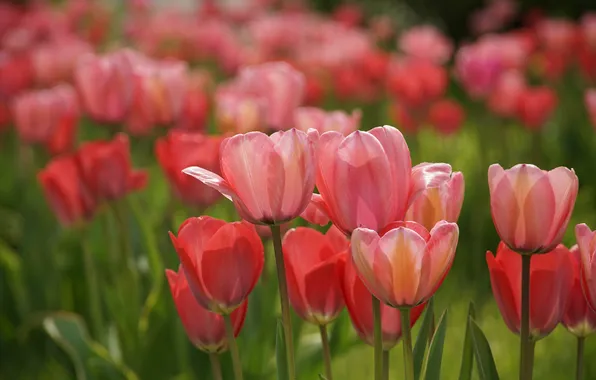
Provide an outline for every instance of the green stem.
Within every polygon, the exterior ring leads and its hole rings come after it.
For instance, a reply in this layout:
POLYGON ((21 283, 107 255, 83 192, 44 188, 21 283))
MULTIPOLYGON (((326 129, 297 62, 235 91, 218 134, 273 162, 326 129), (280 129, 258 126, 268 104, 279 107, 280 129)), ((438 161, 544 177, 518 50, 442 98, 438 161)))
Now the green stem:
POLYGON ((236 340, 234 336, 234 330, 231 319, 230 314, 223 316, 224 320, 226 335, 227 340, 230 352, 232 358, 233 368, 235 380, 243 380, 242 366, 237 345, 236 340))
POLYGON ((583 380, 584 376, 583 375, 584 364, 583 366, 584 358, 584 353, 585 337, 578 337, 577 340, 577 346, 576 369, 576 380, 583 380))
POLYGON ((405 380, 414 380, 413 352, 412 349, 412 340, 410 323, 410 318, 411 308, 404 308, 400 310, 403 345, 404 368, 405 372, 405 380))
POLYGON ((82 236, 81 242, 83 253, 85 275, 87 283, 89 310, 91 318, 91 322, 92 330, 96 339, 101 342, 103 339, 103 334, 104 330, 101 306, 101 301, 99 292, 97 272, 92 252, 89 245, 89 240, 87 236, 82 236))
POLYGON ((287 364, 290 380, 296 380, 296 375, 294 359, 294 352, 291 319, 286 277, 284 260, 281 241, 281 231, 280 226, 275 225, 271 225, 272 237, 274 248, 278 282, 280 297, 282 316, 282 322, 285 336, 287 360, 287 364))
POLYGON ((223 379, 222 375, 221 366, 218 354, 213 353, 209 354, 209 355, 211 367, 213 378, 213 380, 221 380, 223 379))
POLYGON ((332 380, 333 376, 332 375, 331 356, 328 337, 326 325, 319 325, 319 329, 320 333, 322 346, 325 371, 325 375, 327 380, 332 380))
POLYGON ((529 320, 530 296, 530 266, 532 256, 524 254, 522 256, 522 261, 521 308, 521 325, 520 348, 520 380, 531 380, 533 367, 534 345, 530 337, 529 320))
POLYGON ((383 353, 383 380, 388 380, 389 378, 389 369, 390 365, 389 356, 389 352, 388 350, 384 350, 383 353))
POLYGON ((126 208, 126 203, 122 201, 114 205, 114 214, 118 223, 120 247, 122 257, 125 261, 126 267, 129 271, 133 282, 133 291, 135 295, 135 303, 138 303, 138 292, 139 276, 130 237, 131 237, 131 232, 130 232, 128 216, 126 208))
POLYGON ((374 362, 375 380, 382 380, 383 376, 382 374, 383 368, 383 351, 382 332, 381 317, 380 302, 373 294, 372 299, 372 307, 374 327, 374 362))

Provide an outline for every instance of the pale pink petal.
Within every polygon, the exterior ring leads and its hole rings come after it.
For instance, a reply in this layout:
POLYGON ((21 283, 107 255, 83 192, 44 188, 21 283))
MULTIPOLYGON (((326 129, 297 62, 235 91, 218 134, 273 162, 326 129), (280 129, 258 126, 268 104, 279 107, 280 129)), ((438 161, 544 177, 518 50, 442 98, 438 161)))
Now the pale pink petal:
POLYGON ((306 209, 301 213, 301 217, 306 220, 310 223, 319 225, 323 226, 329 224, 330 220, 326 210, 327 207, 319 194, 312 194, 311 200, 306 209))
POLYGON ((548 172, 548 177, 554 193, 555 210, 555 214, 553 218, 553 223, 549 233, 550 241, 549 245, 553 247, 560 243, 565 231, 575 204, 578 190, 578 180, 574 171, 564 167, 559 167, 548 172))
POLYGON ((235 192, 223 178, 216 174, 212 172, 202 168, 194 166, 186 168, 182 170, 183 173, 193 177, 197 179, 206 185, 220 192, 224 196, 228 199, 232 201, 238 197, 235 192))

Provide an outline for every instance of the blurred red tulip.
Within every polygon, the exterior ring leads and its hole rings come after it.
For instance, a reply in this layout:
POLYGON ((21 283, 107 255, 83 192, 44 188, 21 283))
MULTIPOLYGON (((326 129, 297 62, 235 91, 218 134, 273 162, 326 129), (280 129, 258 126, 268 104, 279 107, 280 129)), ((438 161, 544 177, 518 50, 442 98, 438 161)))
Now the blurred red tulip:
POLYGON ((587 89, 585 92, 584 97, 584 101, 588 114, 589 119, 591 122, 593 127, 596 128, 596 89, 587 89))
POLYGON ((33 144, 38 143, 44 145, 50 154, 57 155, 69 151, 73 148, 77 125, 79 117, 79 108, 75 90, 70 85, 62 84, 50 89, 33 91, 22 94, 15 99, 13 106, 14 119, 19 136, 24 142, 33 144))
POLYGON ((574 207, 578 189, 578 179, 574 171, 564 167, 559 167, 549 171, 544 171, 531 164, 519 164, 505 171, 499 164, 494 164, 489 167, 488 178, 493 222, 502 241, 515 251, 523 254, 549 252, 561 242, 574 207))
POLYGON ((12 119, 11 116, 11 111, 7 104, 0 102, 0 132, 1 132, 9 127, 12 119))
POLYGON ((389 112, 390 116, 396 123, 400 130, 404 131, 407 133, 415 133, 421 128, 422 124, 418 114, 420 114, 419 110, 413 110, 407 109, 407 107, 398 101, 392 101, 389 107, 389 112))
POLYGON ((186 90, 184 96, 181 112, 176 127, 183 130, 190 131, 198 131, 205 130, 209 114, 210 100, 208 93, 208 88, 211 84, 211 78, 206 76, 199 72, 195 72, 189 76, 186 90))
POLYGON ((499 79, 489 97, 488 102, 488 106, 491 111, 497 115, 504 117, 512 117, 517 115, 518 106, 520 99, 526 88, 526 82, 523 74, 516 70, 511 70, 502 74, 499 79))
POLYGON ((596 312, 596 231, 591 231, 587 225, 582 223, 575 226, 575 233, 578 246, 579 246, 581 262, 581 285, 588 304, 592 310, 596 312))
POLYGON ((43 44, 34 48, 31 54, 32 61, 36 79, 39 84, 46 85, 53 85, 65 81, 71 81, 74 69, 79 58, 84 55, 93 51, 91 46, 87 43, 74 37, 66 37, 43 44))
POLYGON ((361 110, 354 110, 351 115, 343 111, 328 111, 313 107, 300 107, 295 110, 294 115, 294 125, 296 129, 306 132, 310 129, 316 129, 320 134, 329 131, 336 131, 346 135, 359 129, 361 117, 361 110))
POLYGON ((543 19, 536 24, 535 28, 538 39, 542 46, 545 50, 562 54, 572 54, 577 45, 579 35, 577 26, 572 21, 563 19, 556 19, 543 19))
POLYGON ((384 85, 387 77, 387 71, 389 67, 390 59, 389 54, 379 49, 371 49, 364 54, 362 58, 360 65, 364 73, 369 80, 375 83, 379 83, 384 85))
POLYGON ((353 231, 351 239, 351 251, 352 259, 361 279, 372 294, 384 303, 397 308, 402 307, 414 307, 427 301, 435 292, 449 270, 454 258, 458 240, 459 232, 457 224, 441 221, 429 232, 422 226, 414 222, 408 222, 387 231, 381 236, 375 231, 365 228, 358 228, 353 231))
POLYGON ((188 219, 180 226, 177 237, 170 232, 170 237, 179 257, 191 290, 196 300, 202 307, 219 314, 228 314, 235 310, 245 301, 260 277, 264 263, 264 250, 263 245, 253 226, 245 221, 229 223, 206 216, 188 219))
MULTIPOLYGON (((529 310, 530 334, 533 339, 540 339, 548 335, 559 323, 563 318, 573 283, 573 269, 569 251, 564 245, 559 245, 550 252, 532 256, 530 271, 530 305, 529 310)), ((513 332, 519 335, 521 314, 521 256, 507 247, 506 243, 500 242, 495 256, 489 251, 485 254, 490 274, 492 288, 495 299, 506 325, 513 332)))
POLYGON ((76 156, 69 155, 53 159, 38 175, 38 179, 44 192, 44 194, 50 206, 61 224, 65 226, 71 226, 76 223, 83 221, 87 221, 91 219, 96 209, 96 202, 90 191, 84 181, 76 161, 76 156))
POLYGON ((345 305, 341 293, 339 272, 337 267, 340 253, 348 248, 349 243, 344 234, 332 226, 325 235, 313 229, 302 227, 292 229, 285 234, 283 241, 283 250, 288 279, 288 292, 290 303, 298 315, 303 319, 311 323, 319 325, 325 325, 336 319, 345 305))
POLYGON ((79 35, 87 40, 96 46, 100 45, 106 38, 110 29, 111 18, 111 14, 106 8, 104 3, 94 1, 80 0, 69 0, 64 11, 71 29, 79 35))
POLYGON ((300 130, 292 129, 288 131, 281 131, 268 136, 260 132, 253 132, 234 136, 223 141, 220 150, 220 161, 223 178, 208 170, 195 166, 186 168, 184 172, 219 191, 227 198, 233 202, 242 218, 254 224, 278 224, 290 221, 300 215, 308 205, 314 188, 315 178, 315 147, 311 137, 300 130))
POLYGON ((4 99, 12 96, 32 86, 34 79, 34 73, 30 55, 26 54, 11 54, 0 51, 0 101, 4 101, 4 99))
POLYGON ((428 118, 430 123, 436 130, 445 135, 455 134, 461 127, 465 118, 465 114, 461 105, 454 100, 446 99, 442 99, 432 104, 428 112, 428 118))
MULTIPOLYGON (((167 269, 165 273, 168 280, 169 286, 179 317, 190 340, 197 348, 208 353, 221 353, 226 351, 228 347, 223 316, 212 312, 199 305, 195 299, 186 278, 182 264, 177 272, 167 269)), ((237 337, 243 326, 247 310, 248 300, 244 300, 242 304, 232 312, 230 317, 234 331, 234 336, 237 337)))
POLYGON ((388 74, 387 83, 388 89, 391 94, 395 96, 408 107, 422 107, 429 104, 444 95, 448 82, 448 78, 446 70, 441 66, 433 64, 429 61, 423 61, 410 59, 391 64, 388 74))
POLYGON ((558 102, 556 93, 549 87, 541 86, 543 87, 526 88, 519 96, 517 108, 518 116, 527 128, 534 130, 539 129, 549 120, 556 107, 558 102))
POLYGON ((320 79, 313 76, 306 76, 305 99, 303 104, 311 106, 316 106, 321 104, 325 96, 325 89, 320 79))
POLYGON ((574 245, 570 250, 571 259, 573 268, 573 285, 570 292, 567 307, 563 316, 562 323, 570 333, 578 337, 586 337, 596 331, 596 312, 591 309, 588 304, 581 285, 581 254, 578 245, 574 245))
POLYGON ((129 147, 129 143, 128 136, 119 133, 112 141, 95 141, 82 144, 77 155, 79 164, 85 181, 97 199, 109 201, 116 200, 125 196, 130 192, 138 190, 146 186, 147 180, 147 172, 143 171, 137 171, 132 169, 129 147))
MULTIPOLYGON (((374 327, 372 311, 372 295, 359 277, 351 259, 344 254, 339 264, 339 268, 343 297, 353 326, 361 340, 370 346, 374 346, 374 327)), ((381 321, 383 350, 388 351, 396 345, 401 337, 401 318, 399 309, 381 303, 381 321)), ((414 325, 422 313, 426 304, 422 304, 411 309, 411 327, 414 325)))
POLYGON ((332 16, 334 20, 335 20, 347 27, 350 28, 356 27, 361 24, 364 18, 363 11, 359 5, 353 3, 351 4, 344 4, 335 9, 332 16))
POLYGON ((596 83, 596 47, 590 47, 583 45, 579 49, 577 58, 580 70, 586 79, 590 80, 592 83, 596 83))
POLYGON ((462 46, 457 52, 455 59, 455 70, 458 78, 471 97, 478 98, 483 98, 490 94, 496 86, 505 67, 502 56, 502 52, 492 43, 482 42, 482 40, 474 44, 462 46))
POLYGON ((444 34, 435 27, 431 25, 424 25, 414 27, 404 32, 401 36, 398 43, 401 50, 407 55, 412 58, 429 61, 440 65, 446 63, 450 58, 453 51, 453 44, 444 34))
POLYGON ((219 173, 219 147, 223 138, 218 136, 209 136, 198 133, 192 133, 172 130, 168 133, 167 137, 161 138, 156 141, 155 151, 157 159, 170 184, 175 195, 185 203, 201 209, 207 208, 218 200, 221 194, 216 190, 209 187, 183 173, 184 168, 194 165, 198 165, 208 170, 219 173))

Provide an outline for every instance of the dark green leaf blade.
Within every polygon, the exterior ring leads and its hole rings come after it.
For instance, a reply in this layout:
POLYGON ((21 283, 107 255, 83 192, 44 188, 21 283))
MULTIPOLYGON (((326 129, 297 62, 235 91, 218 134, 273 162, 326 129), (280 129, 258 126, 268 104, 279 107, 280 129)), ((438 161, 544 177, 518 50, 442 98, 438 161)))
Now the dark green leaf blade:
POLYGON ((420 378, 421 371, 424 360, 427 343, 429 342, 429 337, 434 317, 434 302, 432 298, 428 302, 426 309, 423 321, 417 337, 413 351, 414 371, 414 375, 416 380, 420 378))
POLYGON ((430 344, 425 370, 425 380, 439 380, 441 371, 442 360, 444 344, 447 327, 447 311, 444 311, 440 318, 434 335, 430 344))
POLYGON ((475 358, 480 380, 498 380, 499 376, 497 370, 489 343, 485 335, 475 321, 471 318, 469 318, 468 323, 470 324, 470 328, 473 344, 475 358))
POLYGON ((464 341, 464 347, 462 353, 462 360, 460 369, 459 380, 470 380, 472 375, 472 371, 474 362, 474 354, 473 343, 471 333, 471 328, 469 323, 469 319, 475 318, 475 309, 474 304, 470 301, 466 323, 466 329, 464 341))

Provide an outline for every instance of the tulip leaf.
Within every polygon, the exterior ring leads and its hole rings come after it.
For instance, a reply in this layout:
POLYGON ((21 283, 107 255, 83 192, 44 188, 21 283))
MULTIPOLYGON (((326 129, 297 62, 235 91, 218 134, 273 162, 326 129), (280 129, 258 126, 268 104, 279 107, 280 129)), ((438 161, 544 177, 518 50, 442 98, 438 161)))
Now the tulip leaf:
POLYGON ((430 343, 428 354, 425 367, 425 380, 438 380, 442 377, 440 375, 442 362, 443 350, 447 326, 447 311, 444 311, 440 318, 434 335, 430 343))
POLYGON ((432 298, 431 298, 427 305, 423 321, 417 337, 413 351, 414 371, 414 375, 416 380, 420 379, 420 375, 423 363, 427 344, 429 341, 429 336, 431 333, 431 329, 434 317, 434 302, 432 298))
POLYGON ((476 361, 477 371, 481 380, 498 380, 499 376, 497 370, 489 343, 486 337, 473 318, 469 318, 468 322, 473 344, 474 354, 476 361))
POLYGON ((319 379, 322 380, 327 380, 327 378, 321 374, 318 374, 319 379))
POLYGON ((289 374, 287 364, 285 333, 283 327, 282 321, 279 319, 277 320, 276 343, 276 351, 277 373, 277 380, 289 380, 289 374))
POLYGON ((464 342, 464 346, 462 354, 462 360, 460 369, 459 380, 470 380, 472 375, 472 371, 474 362, 474 354, 473 343, 471 333, 471 326, 468 320, 475 318, 475 311, 474 304, 470 301, 468 312, 464 342))

